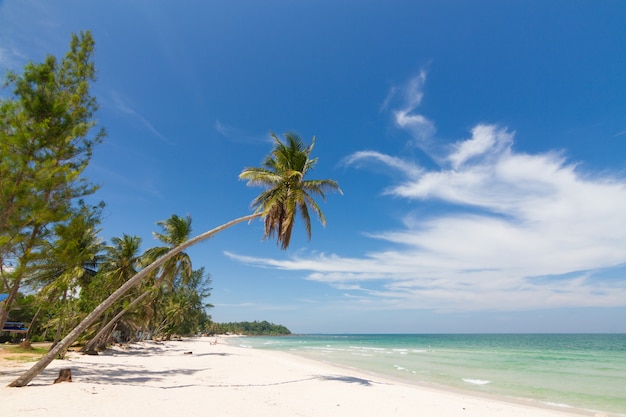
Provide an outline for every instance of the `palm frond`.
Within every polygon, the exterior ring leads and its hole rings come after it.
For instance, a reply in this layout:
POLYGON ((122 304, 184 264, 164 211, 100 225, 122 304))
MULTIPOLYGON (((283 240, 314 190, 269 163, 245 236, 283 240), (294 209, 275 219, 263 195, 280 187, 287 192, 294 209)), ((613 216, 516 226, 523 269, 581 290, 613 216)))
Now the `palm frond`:
POLYGON ((246 168, 240 173, 239 178, 247 181, 247 186, 260 186, 266 189, 252 201, 252 207, 256 213, 262 213, 265 225, 265 238, 271 238, 276 235, 277 243, 284 250, 289 246, 295 218, 299 210, 304 223, 308 238, 311 239, 311 226, 309 212, 310 207, 316 214, 324 226, 326 222, 323 214, 311 195, 318 196, 325 200, 325 191, 342 191, 334 180, 306 180, 305 175, 316 166, 318 158, 309 159, 315 143, 315 136, 310 146, 306 146, 298 134, 291 132, 284 134, 284 141, 280 140, 274 133, 270 133, 274 141, 274 147, 270 154, 265 157, 261 167, 254 167, 246 168))

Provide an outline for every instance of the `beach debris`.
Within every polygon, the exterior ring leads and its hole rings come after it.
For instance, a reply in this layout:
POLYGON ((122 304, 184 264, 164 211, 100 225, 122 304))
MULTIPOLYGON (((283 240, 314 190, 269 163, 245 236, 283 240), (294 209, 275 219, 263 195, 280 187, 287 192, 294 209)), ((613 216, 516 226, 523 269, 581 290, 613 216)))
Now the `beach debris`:
POLYGON ((194 352, 191 351, 187 351, 189 352, 184 352, 185 355, 190 355, 194 352))
POLYGON ((53 384, 54 384, 62 382, 72 382, 71 372, 71 368, 62 368, 64 369, 60 369, 58 378, 56 379, 55 380, 53 384))

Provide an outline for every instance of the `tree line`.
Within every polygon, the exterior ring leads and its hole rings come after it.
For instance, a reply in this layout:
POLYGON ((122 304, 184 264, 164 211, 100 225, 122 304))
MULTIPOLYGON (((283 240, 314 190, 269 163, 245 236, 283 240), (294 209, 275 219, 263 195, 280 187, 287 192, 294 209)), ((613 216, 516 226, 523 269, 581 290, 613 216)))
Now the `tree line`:
POLYGON ((209 334, 223 334, 252 335, 258 336, 263 335, 290 335, 291 331, 287 327, 265 321, 254 321, 252 322, 244 321, 242 322, 216 323, 210 324, 207 329, 209 334))
POLYGON ((271 133, 275 145, 259 167, 244 168, 238 178, 251 186, 259 186, 264 189, 251 204, 252 212, 191 238, 191 217, 172 216, 156 223, 162 230, 153 234, 163 245, 141 252, 141 238, 127 233, 103 243, 99 237, 104 202, 89 204, 86 200, 99 189, 83 175, 95 148, 106 136, 105 129, 97 127, 94 117, 99 105, 89 91, 96 74, 93 57, 95 43, 90 31, 72 35, 69 52, 60 60, 48 55, 43 63, 26 65, 22 74, 8 72, 4 86, 12 89, 12 96, 0 99, 0 290, 9 297, 0 304, 0 329, 10 316, 30 323, 30 337, 50 338, 54 343, 46 355, 9 386, 25 386, 52 361, 78 340, 84 343, 83 351, 90 353, 106 346, 112 335, 118 338, 170 337, 174 334, 192 334, 206 330, 211 323, 205 300, 210 294, 210 276, 201 268, 194 268, 185 250, 231 226, 256 219, 264 220, 264 238, 275 238, 281 249, 288 249, 296 215, 303 219, 309 240, 311 236, 310 211, 325 225, 326 220, 314 197, 325 199, 325 191, 342 191, 334 180, 308 180, 305 175, 317 165, 317 158, 310 158, 316 139, 307 147, 296 133, 286 133, 283 140, 271 133))

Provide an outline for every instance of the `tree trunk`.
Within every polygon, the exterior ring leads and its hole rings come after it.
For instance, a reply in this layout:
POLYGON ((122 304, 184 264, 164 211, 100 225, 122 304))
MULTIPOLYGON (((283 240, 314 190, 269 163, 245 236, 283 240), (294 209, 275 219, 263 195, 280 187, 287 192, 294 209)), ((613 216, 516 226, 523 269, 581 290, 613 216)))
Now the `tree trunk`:
POLYGON ((91 350, 87 352, 84 353, 88 354, 97 354, 98 349, 99 350, 105 350, 110 339, 117 328, 119 321, 118 321, 107 332, 103 334, 93 347, 93 350, 91 350))
MULTIPOLYGON (((24 277, 27 266, 31 258, 33 248, 35 247, 35 243, 41 229, 41 226, 35 225, 30 233, 28 240, 24 245, 22 253, 18 258, 18 265, 13 273, 12 273, 14 281, 8 297, 4 302, 4 307, 0 309, 0 329, 4 328, 8 315, 17 296, 22 278, 24 277)), ((48 201, 49 192, 46 195, 46 201, 48 201)))
POLYGON ((36 321, 36 320, 42 309, 42 308, 43 307, 39 306, 36 312, 31 320, 28 330, 25 336, 25 340, 29 342, 32 334, 32 330, 36 321))
MULTIPOLYGON (((97 329, 96 334, 98 334, 103 327, 107 324, 109 319, 107 318, 109 317, 108 313, 106 314, 105 314, 103 319, 98 330, 97 329)), ((87 345, 89 345, 95 339, 92 337, 89 342, 88 344, 87 344, 81 348, 80 352, 83 353, 87 352, 87 345)))
POLYGON ((148 290, 139 296, 134 300, 124 309, 115 316, 103 327, 100 330, 85 346, 80 352, 86 352, 88 353, 94 351, 96 347, 98 342, 129 310, 150 294, 151 290, 148 290))
POLYGON ((261 217, 263 213, 255 213, 255 214, 244 216, 224 224, 193 238, 174 248, 164 255, 156 260, 134 276, 121 286, 99 305, 62 340, 27 371, 17 379, 10 384, 9 387, 21 387, 25 386, 48 366, 60 352, 64 351, 71 346, 84 331, 101 315, 112 305, 117 301, 131 288, 140 282, 143 278, 151 273, 172 257, 193 245, 202 241, 227 228, 239 223, 261 217))
POLYGON ((72 382, 71 372, 71 368, 64 368, 59 371, 59 375, 57 379, 54 381, 54 385, 55 384, 62 382, 72 382))
POLYGON ((11 289, 9 292, 8 298, 4 300, 4 307, 0 307, 0 329, 4 328, 4 326, 7 320, 9 312, 16 297, 19 290, 21 278, 15 276, 15 280, 11 289))
MULTIPOLYGON (((67 290, 64 290, 62 299, 61 301, 61 305, 59 317, 59 322, 55 333, 55 337, 51 346, 50 349, 54 348, 58 343, 60 339, 62 332, 65 313, 65 302, 67 295, 67 290)), ((59 356, 61 359, 63 356, 63 352, 59 356)))

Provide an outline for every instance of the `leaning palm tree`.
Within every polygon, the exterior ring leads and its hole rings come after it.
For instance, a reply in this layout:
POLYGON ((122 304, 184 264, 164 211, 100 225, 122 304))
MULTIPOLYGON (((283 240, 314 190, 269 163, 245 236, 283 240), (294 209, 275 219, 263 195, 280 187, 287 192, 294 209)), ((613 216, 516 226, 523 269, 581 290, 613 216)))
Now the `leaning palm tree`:
MULTIPOLYGON (((104 346, 107 339, 117 322, 127 313, 152 293, 164 282, 171 286, 171 284, 177 276, 181 276, 184 282, 192 275, 192 265, 190 257, 184 252, 179 252, 161 265, 158 275, 154 283, 120 311, 100 329, 94 337, 80 351, 93 354, 101 342, 104 346)), ((152 232, 155 238, 166 244, 166 246, 155 247, 148 250, 143 254, 141 264, 148 265, 165 255, 172 249, 188 240, 191 233, 191 216, 183 218, 173 214, 169 219, 156 222, 164 231, 164 233, 152 232)))
POLYGON ((313 199, 312 194, 325 199, 325 190, 342 192, 337 183, 332 180, 305 180, 305 175, 317 164, 317 158, 309 159, 315 140, 309 147, 305 146, 297 134, 290 133, 285 135, 286 143, 282 142, 273 132, 271 135, 275 142, 272 152, 263 162, 264 168, 245 168, 239 178, 248 181, 248 185, 261 185, 267 187, 253 202, 254 213, 233 220, 197 236, 172 249, 149 265, 126 282, 97 307, 58 344, 43 357, 32 367, 8 386, 21 387, 26 385, 46 367, 55 358, 58 353, 68 348, 79 336, 87 328, 105 311, 131 288, 155 271, 168 260, 195 244, 213 236, 217 233, 236 224, 258 218, 265 218, 265 238, 272 237, 276 232, 278 242, 283 250, 288 247, 294 219, 299 209, 304 219, 308 235, 310 236, 310 221, 308 211, 309 205, 325 225, 325 219, 319 207, 313 199))
MULTIPOLYGON (((95 286, 99 294, 88 293, 85 298, 92 299, 98 299, 97 295, 117 288, 137 274, 137 269, 142 265, 142 256, 140 252, 142 240, 140 237, 123 234, 123 237, 115 237, 111 239, 111 245, 105 247, 105 254, 101 265, 100 274, 101 279, 94 283, 86 289, 89 293, 95 286)), ((106 326, 109 318, 105 315, 98 331, 97 336, 92 338, 82 351, 93 351, 96 344, 110 328, 106 326)), ((109 308, 107 314, 111 313, 109 308)))

